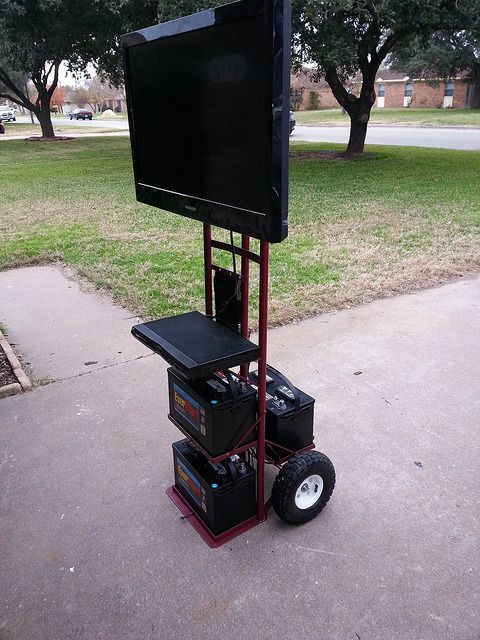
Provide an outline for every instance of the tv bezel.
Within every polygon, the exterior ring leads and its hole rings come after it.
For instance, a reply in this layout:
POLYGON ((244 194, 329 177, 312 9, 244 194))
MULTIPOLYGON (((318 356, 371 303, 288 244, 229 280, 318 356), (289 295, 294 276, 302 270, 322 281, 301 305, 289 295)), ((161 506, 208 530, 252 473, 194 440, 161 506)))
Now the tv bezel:
POLYGON ((232 3, 126 34, 120 37, 124 55, 125 83, 136 195, 138 201, 213 225, 271 242, 280 242, 288 236, 288 165, 290 81, 290 59, 291 17, 290 0, 241 0, 232 3), (238 21, 260 14, 273 26, 266 31, 264 47, 272 53, 266 56, 268 66, 266 76, 272 80, 265 95, 265 103, 259 106, 259 111, 270 125, 270 134, 267 138, 267 147, 264 151, 271 169, 269 184, 267 185, 268 211, 257 212, 236 206, 232 203, 221 203, 187 194, 173 192, 161 187, 141 183, 139 177, 138 147, 136 143, 135 116, 131 93, 132 76, 129 61, 129 52, 132 47, 221 24, 238 21))

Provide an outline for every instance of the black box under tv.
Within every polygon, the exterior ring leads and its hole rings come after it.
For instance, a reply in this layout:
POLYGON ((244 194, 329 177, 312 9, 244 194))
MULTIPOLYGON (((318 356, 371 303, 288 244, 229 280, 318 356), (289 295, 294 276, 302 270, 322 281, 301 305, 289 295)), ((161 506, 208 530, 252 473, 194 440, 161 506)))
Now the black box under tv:
POLYGON ((241 457, 237 456, 236 462, 229 459, 221 463, 210 463, 185 440, 173 443, 175 486, 190 507, 201 519, 215 536, 225 532, 256 514, 256 498, 255 469, 241 457))
POLYGON ((259 347, 228 327, 196 311, 175 316, 164 318, 136 325, 131 330, 134 336, 149 348, 160 355, 170 364, 182 372, 184 376, 192 379, 204 377, 217 371, 255 360, 259 358, 259 347))

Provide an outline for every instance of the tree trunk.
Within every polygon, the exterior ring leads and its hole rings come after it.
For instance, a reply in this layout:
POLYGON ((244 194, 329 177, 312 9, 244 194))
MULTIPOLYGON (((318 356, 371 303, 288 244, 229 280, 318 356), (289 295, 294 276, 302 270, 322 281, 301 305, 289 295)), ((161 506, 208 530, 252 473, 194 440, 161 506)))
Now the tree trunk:
POLYGON ((471 71, 472 79, 472 83, 470 86, 469 99, 470 97, 468 107, 475 109, 480 108, 480 64, 474 66, 471 71))
POLYGON ((474 85, 472 89, 472 95, 471 99, 470 108, 475 109, 480 109, 480 85, 474 85))
POLYGON ((347 110, 350 116, 351 122, 350 135, 346 153, 354 155, 363 154, 368 124, 370 117, 371 108, 375 102, 376 96, 374 89, 374 83, 375 75, 374 73, 369 77, 364 73, 361 91, 359 98, 353 102, 347 110))
POLYGON ((351 122, 350 135, 346 153, 348 155, 356 155, 364 153, 364 147, 371 108, 375 102, 376 98, 374 86, 376 73, 378 66, 371 63, 369 68, 363 68, 362 73, 363 79, 359 98, 349 91, 346 90, 341 81, 334 66, 326 70, 325 77, 335 97, 341 106, 349 115, 351 122))
POLYGON ((43 108, 35 113, 42 129, 42 138, 55 138, 55 133, 53 129, 52 119, 50 113, 50 109, 43 109, 43 108))
POLYGON ((42 133, 42 137, 47 138, 55 138, 55 135, 51 118, 50 110, 43 108, 37 112, 36 115, 41 127, 42 133))
POLYGON ((356 116, 351 117, 350 134, 346 154, 363 154, 368 124, 368 119, 366 122, 360 121, 363 119, 356 116))
POLYGON ((47 138, 55 138, 55 135, 51 118, 50 108, 51 96, 53 93, 53 89, 49 92, 45 86, 37 87, 38 92, 39 90, 39 101, 37 109, 35 113, 40 124, 42 132, 42 137, 47 138))

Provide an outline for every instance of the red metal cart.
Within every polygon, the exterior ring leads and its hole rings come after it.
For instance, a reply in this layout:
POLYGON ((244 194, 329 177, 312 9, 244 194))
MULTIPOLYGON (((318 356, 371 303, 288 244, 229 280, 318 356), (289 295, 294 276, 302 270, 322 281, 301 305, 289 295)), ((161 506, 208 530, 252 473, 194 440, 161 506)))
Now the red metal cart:
MULTIPOLYGON (((213 316, 212 249, 233 253, 241 257, 241 335, 248 340, 250 261, 259 265, 258 345, 259 349, 258 368, 258 396, 257 419, 247 433, 256 429, 256 439, 245 445, 234 444, 230 450, 218 456, 212 456, 197 443, 193 443, 204 457, 213 462, 217 462, 239 454, 247 455, 247 459, 256 463, 256 514, 221 534, 215 536, 190 506, 175 486, 168 488, 167 494, 207 544, 214 549, 265 520, 273 499, 275 509, 281 518, 296 524, 310 520, 325 506, 333 490, 335 482, 335 473, 332 463, 323 453, 311 451, 315 446, 313 442, 299 450, 291 450, 265 438, 267 355, 267 334, 269 243, 260 240, 260 255, 250 251, 250 237, 242 235, 241 247, 212 239, 212 227, 204 223, 203 235, 204 245, 205 309, 207 316, 213 316), (265 499, 265 464, 274 464, 281 470, 273 486, 272 497, 265 499), (273 446, 278 455, 271 455, 273 446)), ((243 362, 240 366, 240 377, 247 380, 249 362, 243 362)), ((168 416, 177 428, 191 439, 190 435, 174 417, 168 416)), ((240 442, 246 440, 243 432, 240 442)))

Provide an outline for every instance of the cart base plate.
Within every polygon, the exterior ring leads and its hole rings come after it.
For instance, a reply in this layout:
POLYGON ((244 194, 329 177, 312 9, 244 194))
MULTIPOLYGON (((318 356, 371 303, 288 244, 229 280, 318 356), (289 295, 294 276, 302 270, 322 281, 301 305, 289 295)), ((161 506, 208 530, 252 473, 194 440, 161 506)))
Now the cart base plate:
POLYGON ((230 541, 241 534, 257 525, 261 522, 254 516, 219 535, 215 536, 197 515, 191 509, 188 504, 173 485, 166 490, 167 495, 177 507, 185 518, 210 548, 217 548, 230 541))

